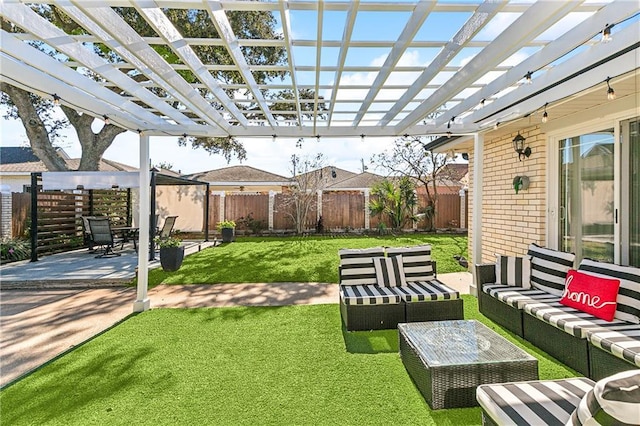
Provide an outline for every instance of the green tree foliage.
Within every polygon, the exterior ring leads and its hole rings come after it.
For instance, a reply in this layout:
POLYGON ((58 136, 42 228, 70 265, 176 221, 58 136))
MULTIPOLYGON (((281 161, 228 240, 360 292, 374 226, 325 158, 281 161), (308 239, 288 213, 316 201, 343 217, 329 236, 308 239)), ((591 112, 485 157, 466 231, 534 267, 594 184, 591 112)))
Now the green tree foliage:
POLYGON ((413 179, 425 188, 427 199, 427 204, 420 207, 420 212, 424 214, 427 219, 427 229, 435 229, 435 214, 437 209, 438 185, 447 185, 460 179, 450 174, 447 165, 453 162, 454 157, 448 154, 443 154, 427 151, 425 147, 430 142, 432 138, 410 137, 405 136, 395 140, 393 146, 390 150, 374 155, 371 160, 376 166, 385 170, 391 175, 405 176, 413 179))
POLYGON ((371 192, 371 199, 369 207, 372 215, 384 218, 388 218, 393 229, 398 230, 403 229, 407 224, 416 220, 413 213, 414 209, 417 205, 417 197, 415 191, 415 185, 412 179, 405 176, 395 180, 386 179, 372 187, 371 192))

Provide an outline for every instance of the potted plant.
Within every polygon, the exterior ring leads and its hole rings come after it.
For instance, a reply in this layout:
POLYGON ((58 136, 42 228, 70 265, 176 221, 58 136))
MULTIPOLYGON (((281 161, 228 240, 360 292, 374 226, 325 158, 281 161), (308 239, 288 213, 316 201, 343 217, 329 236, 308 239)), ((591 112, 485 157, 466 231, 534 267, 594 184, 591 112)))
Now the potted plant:
POLYGON ((231 220, 226 220, 217 223, 217 229, 222 233, 222 239, 223 243, 228 243, 234 241, 235 237, 234 231, 236 226, 235 222, 231 220))
POLYGON ((157 243, 160 249, 160 262, 164 271, 171 272, 176 271, 181 267, 184 257, 184 248, 181 244, 181 240, 172 236, 162 239, 160 237, 156 237, 154 241, 157 243))

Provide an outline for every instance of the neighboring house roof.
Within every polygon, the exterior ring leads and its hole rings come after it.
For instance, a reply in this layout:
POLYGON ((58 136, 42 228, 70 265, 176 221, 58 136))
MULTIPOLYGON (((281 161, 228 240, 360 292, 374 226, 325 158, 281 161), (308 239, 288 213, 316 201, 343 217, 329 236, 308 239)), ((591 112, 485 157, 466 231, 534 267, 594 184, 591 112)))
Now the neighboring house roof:
POLYGON ((468 163, 449 163, 443 167, 443 168, 440 172, 445 179, 458 182, 461 181, 468 172, 468 163))
MULTIPOLYGON (((38 159, 30 148, 22 147, 0 147, 0 172, 7 173, 21 173, 44 172, 48 171, 43 162, 38 159)), ((109 160, 102 159, 99 163, 99 171, 134 171, 138 168, 109 160)), ((80 163, 80 159, 70 159, 64 151, 59 150, 60 155, 64 160, 70 170, 77 170, 80 163)))
POLYGON ((326 166, 320 169, 313 170, 309 172, 300 174, 298 180, 302 181, 308 178, 307 187, 320 189, 329 187, 346 179, 356 176, 357 174, 344 169, 331 166, 326 166), (322 185, 316 185, 316 178, 322 179, 322 185), (335 179, 333 176, 333 172, 335 172, 335 179))
POLYGON ((234 166, 186 175, 185 177, 218 184, 243 182, 246 183, 273 183, 282 184, 289 182, 289 178, 249 166, 234 166))
POLYGON ((328 189, 354 189, 371 188, 371 187, 385 179, 383 176, 368 172, 364 172, 350 177, 342 180, 334 184, 328 186, 328 189))

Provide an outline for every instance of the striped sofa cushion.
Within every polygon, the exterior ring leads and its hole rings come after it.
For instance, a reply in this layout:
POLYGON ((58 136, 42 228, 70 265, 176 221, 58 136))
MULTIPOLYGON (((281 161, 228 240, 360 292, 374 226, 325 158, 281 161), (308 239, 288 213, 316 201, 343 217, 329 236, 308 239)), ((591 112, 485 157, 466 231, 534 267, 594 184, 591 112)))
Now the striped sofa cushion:
POLYGON ((402 256, 398 256, 390 258, 377 257, 373 259, 376 273, 377 285, 388 287, 395 287, 397 286, 406 285, 405 275, 402 262, 402 256))
POLYGON ((377 283, 375 270, 373 262, 374 257, 384 257, 384 248, 380 247, 365 249, 339 249, 340 265, 340 284, 345 285, 373 285, 377 283))
POLYGON ((396 294, 399 294, 403 301, 408 303, 415 302, 433 301, 440 300, 452 300, 460 298, 459 292, 434 279, 430 281, 408 282, 406 286, 396 287, 393 289, 396 294))
POLYGON ((435 273, 431 259, 431 245, 420 245, 420 246, 396 248, 386 248, 387 257, 391 257, 399 255, 403 255, 403 266, 407 282, 428 281, 435 279, 435 273))
POLYGON ((574 308, 565 306, 558 302, 533 302, 524 304, 524 311, 529 314, 541 320, 578 338, 586 338, 588 330, 605 330, 627 325, 628 323, 615 319, 611 322, 597 318, 590 314, 581 311, 574 308))
POLYGON ((530 288, 530 277, 531 273, 530 260, 528 256, 521 257, 500 255, 496 253, 496 283, 501 284, 526 288, 530 288))
POLYGON ((585 394, 567 424, 575 426, 590 425, 628 425, 640 423, 640 370, 621 372, 598 381, 592 390, 585 394))
POLYGON ((561 297, 564 290, 566 274, 573 267, 575 256, 573 253, 567 253, 541 247, 535 244, 530 244, 527 255, 531 256, 531 287, 545 291, 561 297))
POLYGON ((340 285, 340 297, 346 305, 367 305, 390 304, 399 304, 401 300, 400 296, 394 292, 391 287, 380 287, 372 285, 340 285))
POLYGON ((553 295, 541 290, 519 288, 512 286, 497 284, 483 285, 483 291, 493 297, 517 309, 522 309, 526 303, 539 302, 559 302, 560 297, 553 295))
POLYGON ((592 389, 595 383, 587 378, 570 378, 570 379, 491 384, 480 385, 476 391, 476 398, 486 415, 492 419, 495 424, 504 425, 564 425, 570 418, 584 395, 592 389))
POLYGON ((595 346, 600 348, 622 359, 624 359, 640 368, 640 326, 630 324, 611 330, 604 331, 600 330, 591 330, 587 333, 589 341, 595 346))
POLYGON ((584 259, 579 266, 579 271, 585 272, 605 278, 614 278, 620 280, 620 286, 618 294, 616 311, 614 317, 615 318, 636 324, 640 324, 640 268, 620 266, 608 263, 584 259))

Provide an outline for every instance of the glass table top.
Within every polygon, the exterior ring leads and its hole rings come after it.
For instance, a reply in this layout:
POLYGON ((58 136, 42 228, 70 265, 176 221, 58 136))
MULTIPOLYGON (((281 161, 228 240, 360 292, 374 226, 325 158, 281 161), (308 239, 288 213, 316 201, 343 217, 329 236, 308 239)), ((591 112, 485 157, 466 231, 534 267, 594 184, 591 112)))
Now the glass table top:
POLYGON ((399 331, 404 334, 427 364, 431 366, 480 364, 501 362, 534 360, 536 359, 478 321, 472 320, 455 320, 453 321, 438 321, 414 323, 404 323, 398 325, 399 331))

